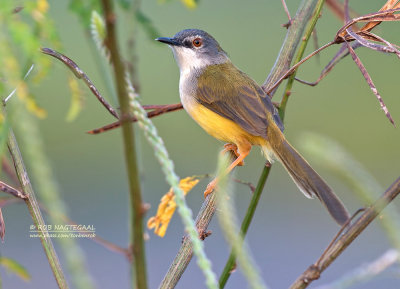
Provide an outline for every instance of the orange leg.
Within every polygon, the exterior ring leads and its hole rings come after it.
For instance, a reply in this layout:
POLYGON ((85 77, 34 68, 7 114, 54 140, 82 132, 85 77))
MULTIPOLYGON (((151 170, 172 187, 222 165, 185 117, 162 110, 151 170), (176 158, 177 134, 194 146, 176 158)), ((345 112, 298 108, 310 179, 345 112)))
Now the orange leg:
MULTIPOLYGON (((223 174, 227 174, 231 172, 234 168, 240 164, 243 164, 243 161, 247 156, 250 152, 251 148, 251 144, 250 143, 246 143, 238 146, 234 145, 233 145, 236 149, 234 151, 237 156, 236 160, 232 162, 225 172, 223 174)), ((208 184, 206 189, 204 192, 204 197, 207 197, 207 195, 214 191, 215 188, 218 182, 218 177, 217 177, 208 184)), ((227 149, 226 146, 225 149, 227 149)), ((229 143, 228 146, 230 145, 229 143)))
MULTIPOLYGON (((238 158, 240 154, 239 154, 237 145, 230 143, 228 143, 224 145, 224 149, 221 152, 221 154, 223 154, 227 152, 229 152, 235 155, 236 158, 238 158)), ((236 165, 239 166, 243 166, 244 164, 244 162, 242 160, 241 162, 236 165)))

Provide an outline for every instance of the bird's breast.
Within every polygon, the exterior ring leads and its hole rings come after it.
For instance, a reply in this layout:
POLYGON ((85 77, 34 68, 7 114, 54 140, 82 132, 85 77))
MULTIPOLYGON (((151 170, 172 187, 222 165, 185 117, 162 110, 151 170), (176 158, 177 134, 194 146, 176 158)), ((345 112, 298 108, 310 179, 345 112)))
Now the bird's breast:
POLYGON ((223 141, 236 144, 242 143, 244 140, 256 145, 262 145, 265 141, 262 137, 251 135, 234 122, 207 108, 196 100, 196 90, 192 88, 197 87, 197 83, 193 80, 188 79, 186 76, 181 74, 180 85, 180 98, 184 108, 187 112, 207 133, 216 138, 223 141))

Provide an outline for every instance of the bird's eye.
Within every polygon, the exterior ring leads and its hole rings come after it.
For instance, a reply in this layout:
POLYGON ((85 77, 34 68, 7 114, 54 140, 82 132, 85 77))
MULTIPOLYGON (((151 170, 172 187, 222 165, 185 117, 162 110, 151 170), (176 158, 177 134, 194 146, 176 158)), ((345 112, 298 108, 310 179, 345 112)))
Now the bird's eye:
POLYGON ((200 38, 195 38, 192 42, 193 46, 198 47, 200 47, 202 44, 202 39, 200 38))

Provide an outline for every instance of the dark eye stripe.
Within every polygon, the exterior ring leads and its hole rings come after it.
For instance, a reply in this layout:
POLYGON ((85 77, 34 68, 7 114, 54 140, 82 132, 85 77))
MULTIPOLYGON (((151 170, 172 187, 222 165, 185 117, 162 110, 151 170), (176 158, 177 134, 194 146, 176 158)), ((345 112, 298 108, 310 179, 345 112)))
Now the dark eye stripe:
POLYGON ((189 39, 185 39, 187 40, 184 40, 183 45, 184 47, 191 48, 192 47, 192 43, 189 39))

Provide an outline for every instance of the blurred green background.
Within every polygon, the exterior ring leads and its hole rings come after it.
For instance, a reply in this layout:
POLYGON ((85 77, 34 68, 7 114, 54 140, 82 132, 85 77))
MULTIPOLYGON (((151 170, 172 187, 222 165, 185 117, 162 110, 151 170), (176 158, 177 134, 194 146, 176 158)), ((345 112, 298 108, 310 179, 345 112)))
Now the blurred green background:
MULTIPOLYGON (((114 121, 88 90, 82 86, 86 96, 84 110, 72 124, 65 121, 70 99, 66 76, 72 74, 60 63, 55 61, 50 74, 40 85, 30 85, 40 105, 48 111, 48 117, 40 122, 46 148, 71 217, 76 223, 94 225, 97 235, 122 246, 128 245, 128 194, 120 131, 116 130, 96 136, 88 135, 86 131, 114 121)), ((331 138, 343 146, 386 188, 400 175, 400 131, 390 124, 355 64, 349 57, 341 62, 322 83, 313 88, 296 83, 286 111, 285 134, 292 144, 302 151, 297 141, 303 132, 314 132, 331 138)), ((248 234, 247 240, 265 281, 273 288, 285 288, 312 263, 318 258, 338 229, 317 200, 307 200, 297 189, 281 165, 274 166, 248 234)), ((170 36, 185 28, 198 28, 206 30, 217 39, 236 65, 260 83, 264 81, 277 56, 286 32, 280 25, 288 21, 279 1, 208 1, 202 0, 196 10, 189 10, 179 1, 160 2, 143 0, 142 9, 150 18, 163 36, 170 36)), ((216 156, 223 145, 206 134, 183 110, 158 117, 154 121, 175 164, 177 173, 182 177, 215 172, 216 156)), ((32 222, 24 204, 15 204, 5 208, 3 213, 7 227, 5 242, 0 246, 0 254, 13 258, 25 266, 32 275, 32 282, 26 283, 13 275, 1 274, 3 288, 55 288, 55 282, 38 239, 29 238, 29 227, 32 222)), ((179 102, 178 87, 179 73, 171 52, 167 47, 152 40, 141 29, 136 40, 138 51, 137 71, 140 82, 142 104, 166 104, 179 102)), ((76 16, 68 8, 66 1, 50 1, 50 12, 62 42, 61 52, 73 59, 88 75, 105 96, 108 92, 90 38, 84 31, 76 16)), ((332 281, 352 269, 381 255, 390 245, 380 227, 374 222, 323 275, 314 286, 332 281)), ((400 123, 399 73, 400 61, 393 55, 385 55, 362 48, 357 51, 384 99, 396 123, 400 123)), ((129 288, 129 267, 123 256, 111 252, 88 239, 80 239, 79 243, 83 248, 89 263, 89 269, 99 288, 129 288)), ((165 237, 161 239, 149 231, 149 239, 146 243, 149 287, 157 288, 180 245, 184 232, 179 218, 175 215, 165 237)), ((136 129, 144 201, 152 206, 147 217, 155 214, 160 198, 169 189, 150 148, 140 131, 136 129)), ((303 153, 313 166, 331 185, 352 213, 365 205, 357 200, 345 182, 331 172, 323 169, 316 159, 303 153)), ((207 253, 217 274, 221 272, 230 251, 215 220, 210 227, 214 234, 205 241, 207 253)), ((246 166, 236 169, 236 178, 256 183, 265 161, 256 147, 247 159, 246 166)), ((319 60, 313 59, 301 67, 298 77, 311 81, 315 80, 325 65, 337 51, 337 46, 322 52, 319 60)), ((322 17, 317 24, 318 40, 321 46, 332 39, 342 24, 325 8, 322 17)), ((203 275, 193 261, 176 288, 205 288, 203 275)), ((251 196, 248 187, 236 185, 234 195, 239 219, 243 215, 251 196)), ((369 1, 353 0, 351 5, 360 15, 378 10, 385 1, 369 1)), ((188 203, 196 215, 203 200, 202 192, 207 182, 203 180, 187 197, 188 203)), ((384 23, 375 32, 387 39, 398 43, 398 23, 384 23)), ((399 281, 390 277, 377 280, 355 288, 398 288, 399 281)), ((129 14, 120 18, 119 35, 123 52, 127 50, 124 40, 132 30, 129 26, 129 14)), ((238 270, 231 277, 226 288, 248 288, 244 278, 238 270)), ((300 1, 288 1, 289 10, 293 15, 300 1)), ((274 99, 278 101, 282 93, 280 89, 274 99)), ((311 41, 307 51, 313 50, 311 41)))

